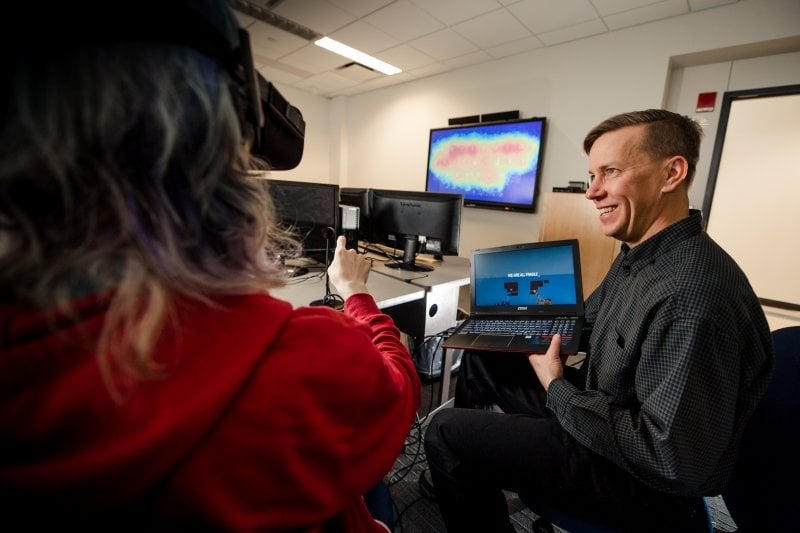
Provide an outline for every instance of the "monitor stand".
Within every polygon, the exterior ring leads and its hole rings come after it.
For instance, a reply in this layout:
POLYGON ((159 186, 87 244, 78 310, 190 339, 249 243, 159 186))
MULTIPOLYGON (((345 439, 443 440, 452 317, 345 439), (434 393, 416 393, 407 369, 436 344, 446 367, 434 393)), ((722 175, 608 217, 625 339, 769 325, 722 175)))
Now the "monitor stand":
POLYGON ((398 261, 393 262, 388 262, 383 265, 389 268, 399 269, 418 272, 429 272, 434 270, 434 267, 429 265, 421 264, 414 262, 410 263, 406 263, 398 261))
POLYGON ((429 272, 434 270, 434 266, 416 263, 415 259, 419 249, 419 241, 417 236, 405 236, 403 260, 385 263, 385 267, 420 272, 429 272))

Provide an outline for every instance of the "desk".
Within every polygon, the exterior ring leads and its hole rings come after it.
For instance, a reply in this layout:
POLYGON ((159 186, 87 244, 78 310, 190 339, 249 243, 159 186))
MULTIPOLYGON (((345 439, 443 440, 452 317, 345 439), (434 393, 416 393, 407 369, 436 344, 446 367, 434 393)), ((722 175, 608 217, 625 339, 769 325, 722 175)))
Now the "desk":
MULTIPOLYGON (((415 302, 421 302, 426 294, 423 288, 390 277, 370 275, 367 286, 379 308, 385 310, 415 302)), ((295 307, 306 306, 315 300, 322 299, 326 293, 325 272, 316 272, 295 278, 291 278, 286 286, 270 290, 270 294, 278 298, 288 301, 295 307)), ((335 288, 331 284, 331 291, 335 294, 335 288)))
POLYGON ((418 272, 386 267, 383 263, 375 261, 372 268, 373 272, 392 278, 404 281, 409 284, 425 289, 425 311, 423 315, 417 317, 421 322, 413 325, 408 332, 421 341, 425 337, 437 334, 451 327, 455 324, 457 317, 460 288, 470 283, 470 277, 469 258, 455 257, 447 257, 441 262, 434 265, 434 270, 429 272, 418 272))
MULTIPOLYGON (((373 263, 367 285, 378 306, 393 319, 400 330, 411 336, 416 347, 428 336, 435 335, 453 326, 457 319, 460 288, 470 283, 469 259, 461 257, 446 257, 443 261, 434 265, 434 270, 430 272, 417 272, 389 268, 377 261, 373 263)), ((324 271, 310 273, 290 280, 287 286, 269 291, 272 295, 290 302, 295 307, 309 305, 311 301, 322 299, 326 293, 325 276, 324 271)), ((444 350, 441 377, 441 403, 448 401, 452 363, 452 350, 444 350)))
MULTIPOLYGON (((403 329, 415 337, 415 343, 421 342, 425 337, 437 334, 453 326, 457 319, 460 288, 470 283, 470 262, 468 258, 453 256, 446 256, 441 263, 434 264, 434 270, 430 272, 419 272, 388 268, 383 263, 374 262, 372 271, 401 280, 425 289, 425 305, 422 313, 416 313, 403 319, 407 321, 404 325, 407 329, 403 329)), ((448 402, 450 383, 453 351, 443 349, 440 381, 441 385, 440 406, 448 402)))

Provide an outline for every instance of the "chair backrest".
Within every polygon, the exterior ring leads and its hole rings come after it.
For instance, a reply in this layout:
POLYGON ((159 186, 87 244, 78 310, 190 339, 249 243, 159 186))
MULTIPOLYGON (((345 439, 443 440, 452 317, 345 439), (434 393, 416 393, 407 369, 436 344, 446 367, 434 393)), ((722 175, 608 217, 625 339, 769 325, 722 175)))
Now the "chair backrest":
POLYGON ((797 483, 800 478, 800 365, 800 325, 774 330, 773 335, 776 360, 775 373, 765 394, 754 413, 742 437, 742 442, 734 482, 721 496, 738 527, 738 532, 757 531, 796 531, 800 521, 800 506, 797 501, 797 483))

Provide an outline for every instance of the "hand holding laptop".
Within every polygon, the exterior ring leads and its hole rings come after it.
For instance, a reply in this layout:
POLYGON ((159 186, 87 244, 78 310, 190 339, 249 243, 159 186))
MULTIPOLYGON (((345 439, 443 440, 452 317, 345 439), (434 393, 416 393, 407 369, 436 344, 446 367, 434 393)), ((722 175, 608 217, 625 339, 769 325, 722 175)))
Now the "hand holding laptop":
POLYGON ((561 354, 561 335, 557 333, 553 337, 550 346, 544 354, 538 354, 532 353, 528 355, 528 359, 545 391, 547 391, 551 382, 564 376, 563 368, 567 358, 567 354, 561 354))

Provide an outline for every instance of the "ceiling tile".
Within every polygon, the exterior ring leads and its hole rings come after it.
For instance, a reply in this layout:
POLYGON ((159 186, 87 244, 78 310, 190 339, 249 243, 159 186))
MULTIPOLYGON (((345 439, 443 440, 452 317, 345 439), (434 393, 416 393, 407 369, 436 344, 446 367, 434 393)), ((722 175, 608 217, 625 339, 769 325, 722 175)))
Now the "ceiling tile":
POLYGON ((297 67, 315 74, 320 74, 328 70, 335 69, 344 64, 350 62, 350 60, 319 47, 313 44, 307 44, 306 46, 282 58, 282 62, 287 62, 297 66, 297 67))
POLYGON ((658 0, 590 0, 591 3, 597 11, 600 16, 605 16, 653 4, 658 2, 658 0))
POLYGON ((327 35, 339 28, 355 20, 356 16, 325 0, 284 0, 274 8, 273 12, 313 30, 323 35, 327 35))
POLYGON ((506 10, 497 10, 455 25, 452 29, 481 48, 490 48, 511 41, 530 36, 531 32, 506 10))
POLYGON ((371 54, 381 51, 400 44, 399 40, 372 25, 360 20, 341 28, 331 35, 332 38, 348 45, 361 51, 371 54))
POLYGON ((598 18, 598 14, 588 0, 560 0, 556 2, 549 0, 523 0, 508 7, 509 11, 513 14, 528 28, 535 34, 553 31, 558 29, 572 26, 598 18))
POLYGON ((709 9, 743 0, 286 0, 278 2, 263 0, 228 0, 229 4, 244 11, 235 13, 238 21, 250 33, 256 67, 269 79, 328 97, 358 93, 441 73, 461 67, 583 38, 613 30, 709 9), (310 28, 404 69, 401 74, 386 77, 357 66, 336 70, 351 61, 313 45, 308 40, 269 24, 269 5, 275 5, 274 13, 298 26, 310 28))
POLYGON ((334 5, 360 18, 370 14, 393 2, 395 0, 328 0, 334 5))
POLYGON ((601 20, 597 19, 586 22, 565 28, 537 35, 546 46, 550 46, 599 34, 608 31, 605 25, 601 20))
POLYGON ((281 71, 280 76, 282 79, 294 79, 294 80, 306 78, 314 74, 312 72, 299 68, 294 64, 286 63, 270 58, 254 54, 254 63, 258 69, 268 69, 271 71, 281 71))
POLYGON ((407 71, 412 75, 418 78, 422 78, 448 71, 450 68, 442 63, 436 62, 426 66, 414 69, 407 71))
POLYGON ((388 49, 377 54, 378 58, 406 71, 421 67, 435 62, 435 59, 428 55, 409 45, 404 44, 388 49))
POLYGON ((292 85, 310 76, 310 74, 304 75, 298 75, 290 70, 287 65, 257 62, 255 65, 257 70, 269 81, 292 85))
POLYGON ((397 0, 397 1, 364 18, 365 21, 402 41, 407 41, 433 32, 442 28, 443 24, 407 0, 397 0))
POLYGON ((308 41, 293 34, 260 21, 255 21, 248 28, 251 43, 254 53, 275 59, 282 57, 307 45, 308 41))
POLYGON ((361 92, 379 89, 384 87, 397 85, 415 79, 414 77, 404 72, 402 73, 391 76, 384 76, 370 80, 359 85, 341 90, 336 94, 342 94, 346 95, 351 94, 357 94, 361 92))
POLYGON ((354 81, 363 82, 385 75, 381 73, 370 69, 355 63, 353 63, 346 66, 340 67, 335 71, 336 75, 354 81))
POLYGON ((475 52, 454 58, 443 61, 443 63, 452 68, 459 68, 484 62, 493 59, 490 55, 483 51, 481 50, 475 52))
POLYGON ((486 50, 492 57, 497 58, 505 57, 521 53, 543 47, 544 43, 536 36, 532 36, 505 43, 501 45, 489 48, 486 50))
POLYGON ((421 8, 441 22, 447 25, 452 25, 501 8, 501 5, 495 0, 411 0, 413 4, 421 8))
POLYGON ((394 85, 415 79, 414 76, 404 72, 391 76, 382 76, 373 80, 370 80, 368 83, 375 87, 381 87, 385 86, 394 85))
POLYGON ((450 29, 444 29, 410 42, 411 46, 426 53, 438 60, 443 60, 463 55, 478 50, 477 46, 450 29))
POLYGON ((325 73, 310 77, 295 84, 295 86, 310 93, 315 94, 334 92, 338 90, 359 85, 360 82, 342 77, 330 72, 325 73))
POLYGON ((690 11, 697 11, 719 6, 732 3, 739 1, 740 0, 689 0, 690 11))
POLYGON ((611 15, 605 17, 606 24, 610 30, 614 30, 672 17, 687 13, 688 9, 685 0, 667 0, 661 2, 611 15))

